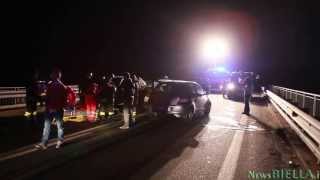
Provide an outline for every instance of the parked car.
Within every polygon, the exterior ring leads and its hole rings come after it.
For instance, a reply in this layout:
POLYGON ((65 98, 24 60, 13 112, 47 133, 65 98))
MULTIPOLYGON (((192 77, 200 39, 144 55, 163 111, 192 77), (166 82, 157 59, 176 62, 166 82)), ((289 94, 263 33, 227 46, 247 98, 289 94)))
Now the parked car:
POLYGON ((152 111, 159 115, 163 115, 165 114, 174 116, 180 118, 180 117, 188 119, 192 119, 199 115, 208 115, 210 111, 211 107, 211 103, 207 94, 198 83, 190 81, 173 80, 163 79, 158 81, 158 84, 153 91, 151 95, 151 101, 152 111))

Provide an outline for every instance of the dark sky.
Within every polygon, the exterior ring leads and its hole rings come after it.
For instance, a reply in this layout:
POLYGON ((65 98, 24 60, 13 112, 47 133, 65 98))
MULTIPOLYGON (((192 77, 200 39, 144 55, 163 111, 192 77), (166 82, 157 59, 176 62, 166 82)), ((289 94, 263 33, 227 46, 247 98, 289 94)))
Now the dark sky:
POLYGON ((315 2, 297 0, 237 1, 233 0, 215 1, 188 0, 156 1, 108 1, 81 0, 77 1, 51 1, 14 2, 5 6, 7 10, 3 27, 6 31, 2 35, 4 50, 2 57, 1 85, 19 85, 25 83, 35 67, 41 72, 42 78, 46 79, 51 68, 55 66, 62 68, 64 75, 64 80, 70 83, 77 82, 88 72, 92 71, 101 73, 108 72, 120 73, 126 71, 138 72, 149 78, 165 74, 181 79, 196 71, 200 71, 202 67, 192 52, 195 43, 193 37, 203 30, 221 25, 234 34, 239 55, 228 63, 232 68, 261 73, 263 78, 266 82, 295 88, 304 89, 316 92, 320 89, 320 76, 316 75, 319 68, 320 14, 315 2))

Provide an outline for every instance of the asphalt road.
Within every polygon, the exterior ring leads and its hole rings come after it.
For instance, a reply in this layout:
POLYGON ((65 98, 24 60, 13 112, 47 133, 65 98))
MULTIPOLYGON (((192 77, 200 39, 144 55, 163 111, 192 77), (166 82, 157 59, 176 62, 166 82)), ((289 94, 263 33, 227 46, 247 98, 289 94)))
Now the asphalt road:
POLYGON ((289 162, 291 161, 298 164, 296 156, 289 144, 279 132, 279 128, 285 126, 279 118, 275 118, 266 103, 258 98, 252 106, 252 116, 242 115, 243 105, 242 103, 224 99, 218 95, 211 95, 211 99, 213 103, 209 118, 198 119, 193 121, 171 118, 159 125, 151 128, 142 133, 107 147, 101 148, 87 155, 61 165, 55 168, 37 175, 30 179, 44 179, 48 180, 65 179, 134 179, 138 180, 145 179, 180 179, 184 180, 193 179, 215 179, 222 180, 235 179, 239 180, 246 179, 250 179, 249 174, 255 172, 271 172, 272 170, 286 168, 294 168, 289 162))
MULTIPOLYGON (((2 142, 0 145, 0 154, 8 152, 16 149, 25 146, 36 143, 39 143, 42 135, 43 127, 43 120, 44 118, 42 113, 39 113, 37 117, 31 120, 23 116, 24 110, 22 110, 19 115, 16 111, 10 114, 10 116, 2 112, 2 116, 7 115, 6 117, 0 117, 0 141, 2 142)), ((109 122, 105 121, 100 121, 94 122, 82 121, 77 122, 77 118, 73 121, 68 121, 64 122, 64 127, 65 135, 75 133, 80 131, 98 126, 109 122)), ((50 139, 57 137, 57 129, 55 123, 52 126, 52 131, 50 135, 50 139)))

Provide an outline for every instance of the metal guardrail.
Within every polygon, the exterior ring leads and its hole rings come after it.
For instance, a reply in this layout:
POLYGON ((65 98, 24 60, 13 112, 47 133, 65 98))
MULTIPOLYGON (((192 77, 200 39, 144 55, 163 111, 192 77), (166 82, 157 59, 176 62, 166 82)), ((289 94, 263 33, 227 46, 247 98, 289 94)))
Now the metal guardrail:
MULTIPOLYGON (((286 120, 290 126, 298 135, 314 154, 318 159, 319 163, 320 161, 320 121, 314 118, 314 117, 303 111, 294 105, 290 103, 274 93, 270 91, 267 91, 267 94, 271 102, 280 113, 286 120)), ((303 93, 306 94, 308 93, 303 93)))
POLYGON ((310 115, 316 118, 320 118, 320 95, 318 94, 311 93, 295 90, 278 86, 272 86, 271 90, 276 94, 286 100, 290 102, 300 108, 304 111, 308 113, 310 115))
POLYGON ((24 87, 0 87, 0 92, 7 91, 24 91, 27 89, 24 87))
POLYGON ((4 110, 8 109, 25 107, 26 89, 25 87, 0 87, 0 110, 4 110))
MULTIPOLYGON (((21 108, 26 106, 26 88, 24 87, 0 87, 0 110, 4 110, 17 108, 21 108)), ((67 85, 72 88, 77 95, 79 92, 79 86, 77 85, 67 85)))

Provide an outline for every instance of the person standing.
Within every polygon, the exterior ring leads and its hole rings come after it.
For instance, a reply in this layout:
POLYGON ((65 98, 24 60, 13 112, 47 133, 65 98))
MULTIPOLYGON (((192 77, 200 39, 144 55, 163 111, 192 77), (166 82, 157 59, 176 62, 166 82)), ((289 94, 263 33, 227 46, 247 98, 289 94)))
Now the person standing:
POLYGON ((76 115, 76 105, 77 101, 76 98, 76 94, 72 88, 71 87, 67 87, 66 89, 67 95, 67 100, 66 104, 67 108, 71 113, 70 112, 71 116, 72 116, 76 115))
POLYGON ((27 111, 25 112, 25 116, 32 119, 32 122, 34 122, 34 119, 37 114, 37 103, 39 99, 38 96, 39 93, 38 88, 38 83, 37 85, 39 74, 36 72, 33 77, 32 81, 29 83, 28 84, 26 90, 26 107, 27 111))
POLYGON ((242 114, 250 115, 250 107, 249 103, 252 95, 253 89, 253 74, 249 74, 249 75, 244 81, 244 104, 245 104, 243 113, 242 114))
POLYGON ((96 115, 97 103, 98 85, 97 83, 92 83, 88 88, 85 93, 85 104, 87 120, 90 122, 95 122, 96 120, 96 115))
POLYGON ((80 97, 80 104, 85 108, 86 104, 85 106, 85 96, 87 92, 87 91, 92 84, 95 83, 94 78, 95 80, 93 72, 88 73, 82 80, 81 80, 79 89, 80 89, 79 95, 80 97))
POLYGON ((63 109, 66 103, 67 95, 67 88, 61 81, 62 72, 58 69, 54 69, 51 74, 50 76, 52 80, 48 83, 48 87, 46 97, 46 107, 44 125, 41 143, 37 144, 35 148, 42 149, 46 149, 47 147, 47 143, 49 138, 51 126, 51 122, 55 119, 57 125, 58 131, 58 140, 56 146, 57 150, 62 145, 63 141, 64 130, 63 129, 63 117, 64 113, 63 109))
POLYGON ((132 78, 134 87, 134 95, 133 110, 133 116, 132 120, 134 124, 135 123, 135 119, 137 112, 137 107, 138 109, 140 104, 139 100, 140 90, 140 86, 139 79, 136 74, 132 74, 132 78))
POLYGON ((129 73, 125 73, 124 78, 121 82, 119 88, 122 92, 123 96, 123 113, 124 125, 119 128, 121 129, 128 129, 134 123, 132 118, 133 116, 133 112, 134 94, 134 85, 129 73))
POLYGON ((107 83, 103 84, 100 91, 99 90, 98 99, 97 97, 99 104, 99 116, 105 118, 105 116, 109 116, 113 115, 114 111, 115 95, 116 89, 112 82, 112 79, 110 78, 107 83))

